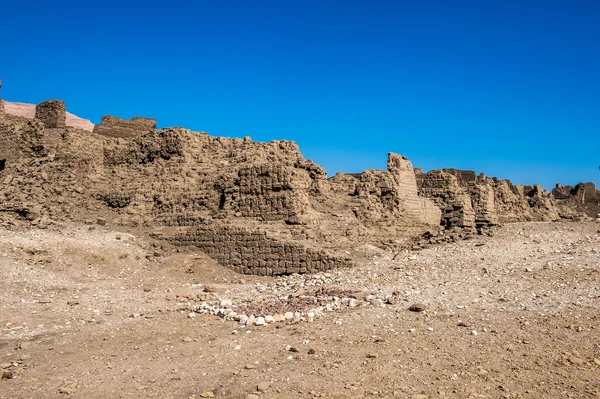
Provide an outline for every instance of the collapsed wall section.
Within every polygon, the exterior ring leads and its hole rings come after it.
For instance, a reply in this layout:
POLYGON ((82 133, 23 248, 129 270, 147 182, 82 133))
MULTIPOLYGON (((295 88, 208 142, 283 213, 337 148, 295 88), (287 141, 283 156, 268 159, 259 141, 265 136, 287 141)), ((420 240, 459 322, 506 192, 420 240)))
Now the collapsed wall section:
POLYGON ((145 133, 156 129, 157 123, 155 119, 140 117, 134 117, 129 120, 124 119, 108 115, 103 116, 100 124, 94 126, 93 132, 104 136, 116 138, 135 138, 145 133))
POLYGON ((182 246, 193 245, 200 249, 220 264, 230 268, 239 273, 270 276, 297 273, 308 273, 353 266, 350 260, 329 254, 324 251, 306 247, 298 243, 278 241, 267 236, 265 232, 230 226, 202 226, 182 234, 167 238, 172 244, 182 246))
POLYGON ((442 214, 440 224, 447 229, 455 227, 475 227, 475 214, 470 196, 463 190, 459 186, 458 179, 452 174, 447 173, 441 170, 436 170, 426 173, 422 179, 421 194, 431 200, 442 209, 442 214))
POLYGON ((600 191, 597 190, 595 184, 590 182, 585 183, 580 183, 575 186, 563 186, 559 183, 552 191, 552 196, 561 206, 563 214, 567 214, 574 211, 584 213, 591 217, 596 217, 600 211, 600 191))

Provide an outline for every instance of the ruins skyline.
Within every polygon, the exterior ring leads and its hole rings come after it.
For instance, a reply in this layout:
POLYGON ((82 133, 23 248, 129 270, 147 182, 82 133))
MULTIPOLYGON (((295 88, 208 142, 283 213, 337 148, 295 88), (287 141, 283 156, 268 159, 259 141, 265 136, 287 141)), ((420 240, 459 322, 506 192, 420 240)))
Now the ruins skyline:
POLYGON ((103 115, 109 114, 128 119, 139 115, 157 119, 158 127, 180 126, 224 137, 252 137, 255 141, 296 140, 306 157, 323 166, 329 174, 385 168, 385 155, 389 150, 407 155, 415 166, 428 170, 450 167, 473 170, 521 184, 538 184, 550 191, 557 182, 573 185, 585 180, 600 185, 597 151, 600 142, 597 98, 600 82, 596 72, 600 64, 596 5, 583 3, 568 6, 559 2, 461 7, 440 3, 413 5, 378 2, 371 4, 349 3, 339 7, 330 2, 234 4, 200 4, 163 8, 147 4, 141 14, 135 3, 118 7, 120 13, 107 13, 108 8, 67 2, 50 7, 36 1, 32 6, 7 5, 5 12, 12 17, 3 24, 13 34, 4 48, 1 69, 5 100, 36 104, 53 97, 67 102, 70 112, 99 124, 103 115), (119 29, 100 33, 87 29, 85 15, 95 15, 119 29), (38 43, 41 31, 59 39, 38 43))

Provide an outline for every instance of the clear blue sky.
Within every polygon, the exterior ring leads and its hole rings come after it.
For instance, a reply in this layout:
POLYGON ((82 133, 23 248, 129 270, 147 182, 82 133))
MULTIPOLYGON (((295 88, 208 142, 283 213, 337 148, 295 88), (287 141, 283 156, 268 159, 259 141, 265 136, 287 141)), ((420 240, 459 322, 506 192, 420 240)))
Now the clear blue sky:
POLYGON ((229 137, 251 136, 256 142, 277 139, 296 140, 306 157, 324 166, 329 174, 385 167, 388 150, 408 156, 415 166, 426 170, 447 167, 471 169, 519 183, 539 183, 551 189, 557 181, 567 185, 587 180, 600 184, 600 2, 564 0, 370 1, 225 1, 43 1, 3 1, 1 25, 0 75, 6 100, 37 103, 52 97, 66 101, 68 111, 98 123, 104 113, 121 117, 144 116, 157 118, 159 126, 181 126, 229 137))

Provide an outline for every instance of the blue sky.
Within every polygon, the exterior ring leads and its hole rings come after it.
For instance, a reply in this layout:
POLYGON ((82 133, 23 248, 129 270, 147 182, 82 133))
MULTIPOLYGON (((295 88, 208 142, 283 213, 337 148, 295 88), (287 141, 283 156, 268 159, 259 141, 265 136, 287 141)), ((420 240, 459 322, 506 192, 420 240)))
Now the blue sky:
POLYGON ((4 2, 2 9, 0 67, 5 100, 36 103, 51 98, 66 100, 68 111, 98 123, 104 113, 121 117, 144 116, 157 118, 159 126, 180 126, 229 137, 251 136, 256 142, 283 139, 297 141, 305 156, 322 165, 330 174, 384 168, 389 150, 408 156, 415 166, 426 170, 447 167, 469 169, 521 183, 539 183, 550 190, 556 182, 573 185, 580 181, 600 181, 600 1, 474 1, 326 1, 104 1, 4 2))

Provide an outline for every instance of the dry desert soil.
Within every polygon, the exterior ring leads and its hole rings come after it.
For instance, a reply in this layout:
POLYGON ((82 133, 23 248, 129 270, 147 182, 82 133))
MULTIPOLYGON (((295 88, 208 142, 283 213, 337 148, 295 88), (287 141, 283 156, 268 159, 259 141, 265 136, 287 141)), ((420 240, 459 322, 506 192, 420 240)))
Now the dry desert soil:
POLYGON ((591 222, 559 222, 551 223, 515 223, 494 229, 494 235, 415 251, 392 253, 373 247, 360 248, 367 256, 356 268, 304 276, 260 277, 239 275, 218 265, 200 252, 157 246, 150 237, 101 225, 54 224, 42 229, 17 225, 0 227, 0 276, 0 398, 370 398, 600 398, 600 224, 591 222), (334 292, 349 297, 317 313, 311 322, 295 319, 259 326, 243 326, 238 322, 201 311, 202 306, 258 309, 262 306, 281 313, 330 302, 334 292))

